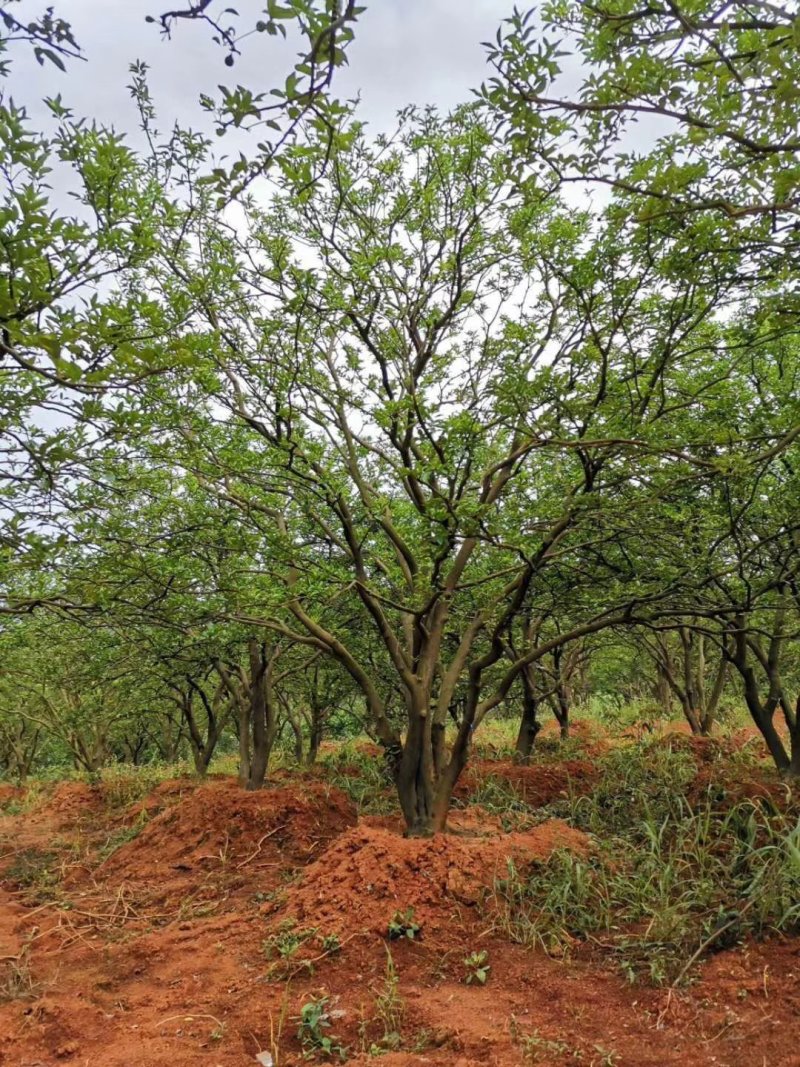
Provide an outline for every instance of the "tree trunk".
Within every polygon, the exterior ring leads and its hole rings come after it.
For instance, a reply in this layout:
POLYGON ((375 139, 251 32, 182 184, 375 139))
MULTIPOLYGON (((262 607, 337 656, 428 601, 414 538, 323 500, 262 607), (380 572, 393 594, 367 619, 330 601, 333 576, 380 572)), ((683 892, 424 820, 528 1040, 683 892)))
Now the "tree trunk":
POLYGON ((439 721, 433 721, 431 728, 431 737, 432 753, 434 768, 434 774, 438 777, 442 772, 444 768, 446 760, 446 723, 439 721))
POLYGON ((789 724, 791 752, 789 766, 786 773, 789 778, 796 779, 800 779, 800 694, 795 703, 793 720, 789 724))
POLYGON ((408 730, 396 776, 396 784, 401 807, 406 823, 406 837, 430 837, 437 831, 434 822, 435 781, 430 718, 426 708, 423 714, 418 708, 411 714, 408 730))
POLYGON ((569 715, 570 707, 568 695, 564 686, 560 685, 557 688, 554 700, 552 704, 555 717, 559 725, 560 731, 560 739, 563 741, 569 739, 569 715))
POLYGON ((299 720, 294 714, 287 715, 294 739, 294 757, 297 764, 301 765, 305 762, 304 745, 304 738, 302 728, 299 720))
POLYGON ((257 790, 263 787, 267 769, 269 754, 267 744, 268 737, 267 720, 267 674, 266 649, 256 639, 250 639, 248 646, 251 688, 250 713, 252 728, 253 753, 247 784, 247 790, 257 790))
POLYGON ((763 737, 777 769, 782 773, 791 773, 791 760, 774 725, 774 713, 778 706, 779 700, 773 691, 776 687, 775 678, 769 678, 770 662, 766 664, 771 695, 762 704, 754 669, 749 662, 745 618, 740 616, 734 620, 733 641, 733 649, 725 655, 734 664, 742 679, 746 704, 753 720, 763 737))
POLYGON ((541 727, 537 716, 538 704, 528 670, 523 670, 521 674, 523 693, 523 700, 521 720, 515 746, 514 762, 523 765, 529 764, 536 737, 541 727))
POLYGON ((306 763, 309 767, 316 762, 323 736, 324 728, 323 717, 316 705, 312 705, 311 712, 311 718, 309 732, 309 742, 306 757, 306 763))
POLYGON ((250 777, 251 760, 250 745, 250 705, 248 701, 241 698, 238 702, 238 715, 237 719, 238 733, 239 762, 238 779, 241 786, 246 787, 250 777))

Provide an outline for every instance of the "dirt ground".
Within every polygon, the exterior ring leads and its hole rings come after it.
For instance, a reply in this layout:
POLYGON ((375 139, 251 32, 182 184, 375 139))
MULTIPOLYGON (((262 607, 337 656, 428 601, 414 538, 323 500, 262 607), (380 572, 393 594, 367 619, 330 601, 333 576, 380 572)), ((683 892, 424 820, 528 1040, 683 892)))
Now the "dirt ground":
MULTIPOLYGON (((789 1067, 800 1064, 800 940, 773 939, 720 952, 698 967, 698 980, 680 992, 630 984, 610 966, 580 958, 558 959, 511 943, 493 923, 485 892, 510 857, 521 867, 563 847, 583 854, 593 846, 587 836, 555 819, 506 834, 496 819, 468 806, 455 813, 449 834, 429 841, 405 840, 393 816, 359 817, 349 798, 318 775, 296 774, 258 793, 244 793, 228 778, 168 781, 132 804, 80 783, 63 783, 15 813, 12 788, 0 795, 8 813, 0 818, 0 1063, 5 1067, 243 1067, 261 1062, 282 1067, 307 1062, 297 1033, 300 1010, 310 1000, 326 999, 335 1047, 327 1062, 340 1062, 339 1045, 352 1064, 506 1067, 517 1065, 789 1067), (486 985, 465 983, 465 956, 486 950, 492 968, 486 985), (412 908, 416 936, 387 940, 387 923, 412 908)), ((515 768, 498 760, 473 767, 462 786, 462 796, 489 770, 517 784, 527 797, 542 803, 569 784, 591 789, 592 763, 578 759, 565 767, 515 768)))

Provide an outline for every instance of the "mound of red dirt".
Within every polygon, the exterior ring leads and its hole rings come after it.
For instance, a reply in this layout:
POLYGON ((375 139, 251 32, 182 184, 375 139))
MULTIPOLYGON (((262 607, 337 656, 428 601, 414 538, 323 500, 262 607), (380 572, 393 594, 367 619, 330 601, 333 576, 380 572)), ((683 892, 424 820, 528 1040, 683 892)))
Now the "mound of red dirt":
POLYGON ((209 865, 237 869, 253 858, 261 865, 271 858, 298 863, 309 862, 330 840, 357 821, 354 805, 341 791, 320 783, 306 782, 301 789, 281 786, 248 793, 232 780, 217 780, 202 785, 172 804, 146 824, 136 838, 118 848, 103 865, 103 874, 128 879, 143 877, 153 882, 169 872, 201 871, 209 865))
POLYGON ((69 824, 82 817, 95 813, 104 807, 101 788, 82 782, 60 782, 45 801, 37 807, 37 814, 47 818, 52 817, 60 824, 69 824))
POLYGON ((506 873, 509 859, 521 868, 549 857, 556 849, 566 848, 585 855, 589 848, 588 836, 559 820, 550 820, 524 832, 478 836, 438 835, 430 839, 405 838, 381 825, 365 820, 343 834, 305 871, 301 884, 288 890, 285 913, 301 923, 341 935, 356 930, 386 935, 387 925, 396 912, 412 908, 415 922, 421 926, 423 937, 442 928, 459 905, 477 904, 484 890, 506 873))
POLYGON ((777 771, 771 766, 753 766, 745 769, 716 764, 701 766, 688 791, 688 799, 693 803, 700 803, 707 795, 727 809, 745 801, 762 803, 767 808, 788 812, 800 810, 800 790, 781 779, 777 771))
MULTIPOLYGON (((606 739, 608 735, 605 729, 599 722, 582 719, 572 719, 569 724, 569 739, 574 740, 579 740, 583 742, 590 743, 606 739)), ((548 719, 542 725, 540 732, 537 736, 537 741, 543 738, 557 738, 560 734, 560 724, 554 719, 548 719)))
POLYGON ((156 815, 172 804, 178 801, 187 794, 193 792, 202 784, 197 778, 184 777, 176 779, 170 779, 159 782, 154 787, 145 797, 128 808, 125 814, 126 821, 134 822, 145 814, 149 817, 156 815))
POLYGON ((596 764, 586 760, 566 760, 558 763, 521 766, 509 761, 476 761, 467 768, 457 786, 455 795, 462 798, 471 795, 485 780, 495 777, 509 783, 525 802, 532 805, 544 805, 560 797, 567 796, 571 790, 578 793, 589 792, 599 773, 596 764))

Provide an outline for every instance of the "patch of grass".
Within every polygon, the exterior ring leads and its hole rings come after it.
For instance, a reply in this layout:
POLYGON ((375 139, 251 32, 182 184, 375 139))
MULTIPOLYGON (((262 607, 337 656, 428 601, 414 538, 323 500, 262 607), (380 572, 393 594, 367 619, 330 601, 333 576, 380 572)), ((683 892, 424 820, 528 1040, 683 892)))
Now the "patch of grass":
POLYGON ((649 836, 645 826, 666 820, 680 821, 685 805, 684 794, 696 775, 696 765, 690 753, 681 749, 674 749, 661 741, 643 741, 624 748, 612 750, 603 761, 600 777, 589 795, 570 794, 568 799, 549 805, 549 813, 567 818, 574 826, 601 837, 622 833, 645 840, 649 836))
POLYGON ((46 793, 45 783, 38 780, 28 780, 20 796, 12 796, 1 805, 0 809, 4 814, 13 815, 19 815, 31 810, 39 804, 46 793))
POLYGON ((4 880, 16 888, 25 891, 26 898, 35 903, 45 903, 55 898, 61 882, 61 865, 57 852, 31 847, 18 851, 12 862, 6 870, 4 880))
POLYGON ((384 1052, 398 1050, 402 1045, 402 1029, 405 1012, 405 1002, 399 990, 399 978, 392 955, 387 946, 387 957, 383 985, 374 998, 376 1012, 375 1016, 382 1030, 382 1034, 377 1042, 372 1044, 369 1051, 373 1055, 379 1055, 384 1052))
POLYGON ((178 767, 159 764, 147 764, 135 767, 128 765, 113 764, 102 769, 100 776, 102 795, 107 808, 111 811, 117 811, 128 807, 148 794, 161 782, 176 775, 178 767))
POLYGON ((516 1017, 511 1016, 510 1035, 512 1040, 521 1050, 524 1064, 529 1065, 549 1064, 556 1060, 560 1063, 579 1062, 583 1060, 582 1052, 563 1040, 545 1037, 536 1029, 526 1033, 521 1030, 516 1017))
POLYGON ((0 1003, 6 1003, 19 1000, 35 999, 39 996, 40 990, 39 984, 33 978, 30 965, 30 946, 26 942, 17 957, 4 960, 0 966, 0 1003))
POLYGON ((381 755, 374 755, 355 744, 347 743, 321 758, 320 764, 326 768, 328 781, 347 795, 355 804, 360 814, 390 814, 397 811, 396 795, 390 773, 385 761, 381 755))
POLYGON ((455 808, 474 804, 499 819, 503 831, 510 832, 526 828, 538 821, 539 811, 524 800, 515 784, 501 775, 491 774, 480 778, 465 802, 454 804, 455 808))
POLYGON ((105 843, 100 849, 98 854, 101 862, 107 859, 122 846, 135 839, 149 822, 149 818, 146 812, 142 811, 135 821, 129 826, 123 827, 111 834, 105 843))
MULTIPOLYGON (((768 813, 748 801, 719 812, 708 798, 694 810, 680 795, 662 793, 658 772, 641 798, 630 796, 628 812, 604 787, 579 805, 575 821, 587 828, 610 823, 614 835, 603 837, 602 850, 587 859, 562 850, 524 876, 510 863, 506 877, 495 882, 493 900, 501 926, 513 940, 541 947, 553 955, 566 956, 578 942, 593 941, 613 957, 630 981, 646 979, 658 985, 686 979, 697 959, 737 942, 743 935, 800 929, 800 827, 784 816, 768 813)), ((630 777, 619 784, 626 796, 630 777)))

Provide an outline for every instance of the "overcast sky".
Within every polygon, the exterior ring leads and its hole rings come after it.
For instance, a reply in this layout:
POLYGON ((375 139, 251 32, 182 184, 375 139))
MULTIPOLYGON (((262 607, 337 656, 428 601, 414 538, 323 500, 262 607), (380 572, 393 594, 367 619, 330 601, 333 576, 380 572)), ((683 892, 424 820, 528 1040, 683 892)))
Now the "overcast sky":
MULTIPOLYGON (((197 128, 203 121, 196 101, 201 91, 213 93, 218 83, 265 90, 282 85, 294 62, 295 46, 264 34, 254 34, 242 44, 243 53, 232 70, 223 65, 225 52, 213 44, 209 27, 186 21, 178 24, 170 42, 162 39, 157 26, 145 23, 145 15, 157 15, 170 6, 184 6, 164 0, 54 0, 56 12, 70 21, 88 62, 70 61, 66 75, 48 64, 42 67, 20 49, 15 54, 10 86, 17 101, 35 109, 35 101, 58 92, 77 115, 92 116, 123 129, 136 128, 136 116, 127 89, 129 63, 143 58, 151 67, 150 84, 158 107, 160 130, 167 131, 176 118, 197 128)), ((367 9, 358 22, 348 68, 336 73, 335 93, 345 99, 361 92, 361 114, 374 130, 390 128, 396 111, 409 103, 432 103, 446 109, 466 99, 487 73, 481 41, 492 39, 502 19, 510 13, 513 0, 365 0, 367 9)), ((219 12, 229 4, 239 9, 241 30, 251 28, 265 5, 259 0, 219 0, 212 9, 219 12)), ((40 14, 42 2, 23 0, 14 14, 40 14)))

